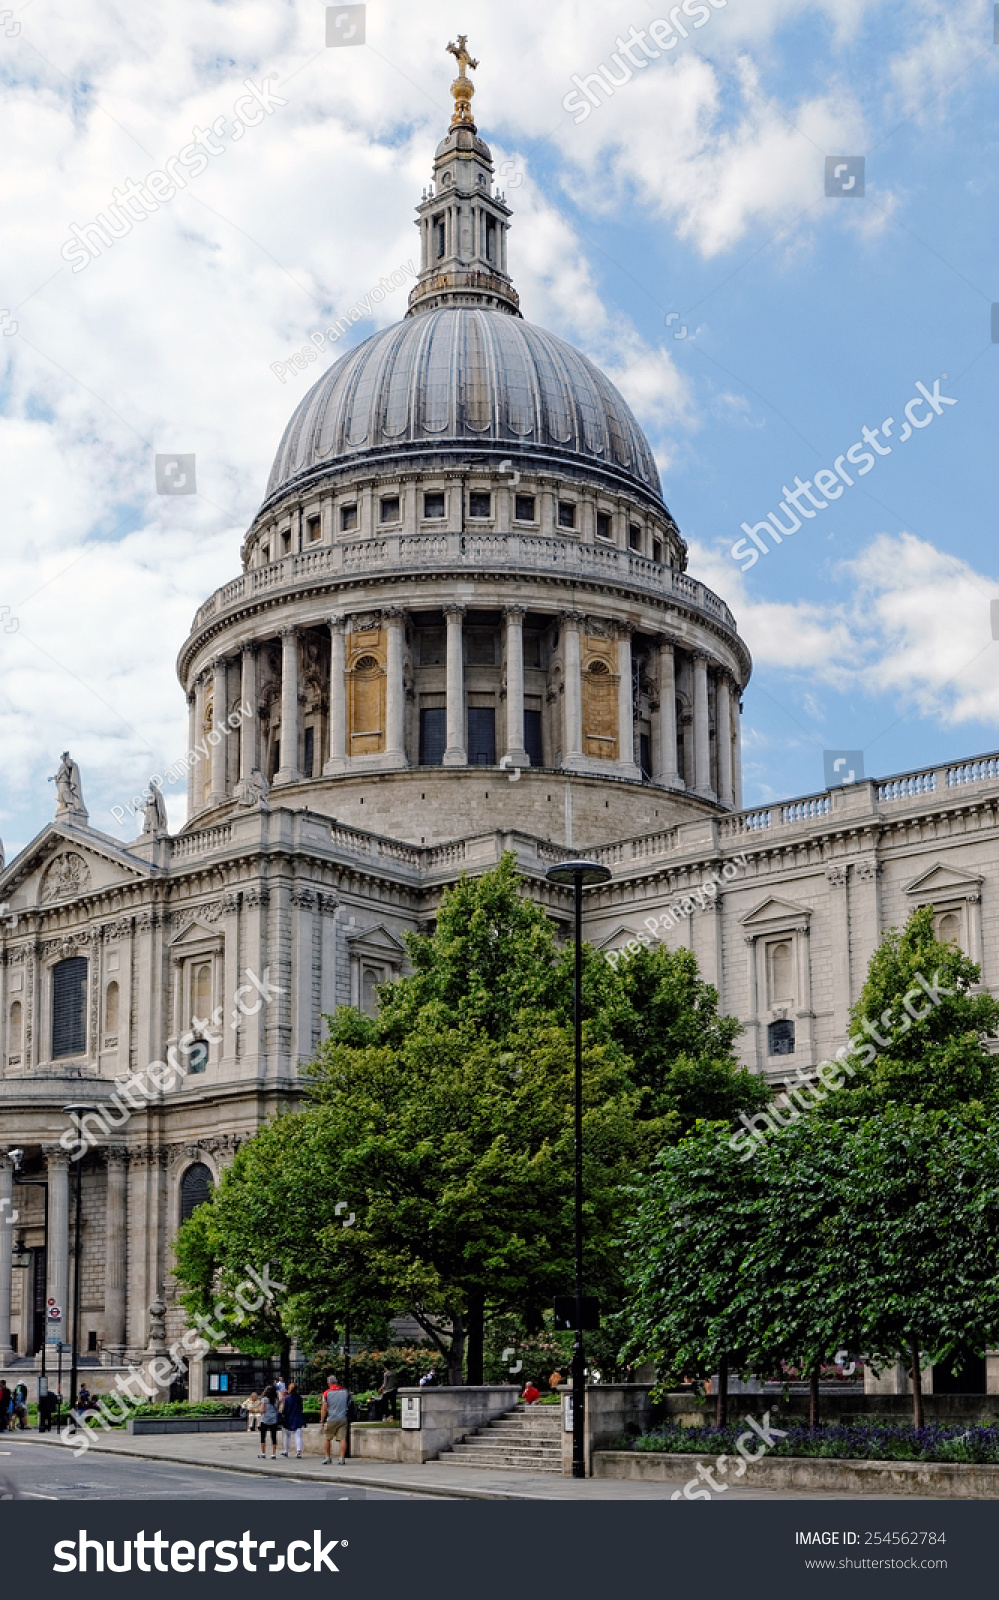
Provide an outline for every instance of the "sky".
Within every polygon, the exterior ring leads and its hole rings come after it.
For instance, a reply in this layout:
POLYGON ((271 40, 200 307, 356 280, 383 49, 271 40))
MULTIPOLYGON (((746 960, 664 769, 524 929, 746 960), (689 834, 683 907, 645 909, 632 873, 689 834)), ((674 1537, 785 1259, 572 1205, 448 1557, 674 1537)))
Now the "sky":
MULTIPOLYGON (((418 252, 413 216, 451 112, 448 43, 462 30, 477 61, 474 113, 514 212, 508 257, 525 317, 578 345, 616 381, 654 445, 666 500, 689 545, 689 569, 729 602, 755 661, 743 708, 745 805, 823 791, 825 750, 860 751, 866 776, 906 773, 999 747, 999 663, 989 607, 998 590, 994 296, 999 300, 995 6, 974 0, 686 0, 686 9, 650 0, 382 4, 328 8, 314 0, 164 0, 155 8, 87 0, 15 0, 0 12, 0 829, 8 862, 54 814, 49 778, 67 747, 79 764, 91 823, 125 842, 139 830, 110 812, 185 753, 188 717, 174 662, 199 603, 240 570, 239 553, 289 414, 346 342, 299 373, 273 369, 418 252), (170 160, 180 182, 94 255, 79 243, 97 213, 170 160), (197 494, 157 494, 155 456, 194 454, 197 494), (788 535, 759 531, 772 512, 788 535)), ((354 326, 355 343, 404 314, 400 288, 354 326)), ((180 785, 166 794, 171 827, 185 820, 180 785)))

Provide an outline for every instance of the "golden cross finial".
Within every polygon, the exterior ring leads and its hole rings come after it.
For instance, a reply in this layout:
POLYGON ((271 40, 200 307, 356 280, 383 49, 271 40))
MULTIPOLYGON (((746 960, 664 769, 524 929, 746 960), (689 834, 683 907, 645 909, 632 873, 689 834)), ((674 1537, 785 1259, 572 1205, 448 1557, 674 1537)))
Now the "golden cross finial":
POLYGON ((467 35, 458 34, 457 43, 450 42, 447 47, 447 51, 455 56, 459 68, 458 76, 451 85, 451 91, 455 101, 455 110, 450 127, 468 126, 474 133, 475 127, 471 114, 471 99, 475 92, 474 85, 466 74, 466 68, 477 69, 478 61, 471 57, 467 49, 467 35))

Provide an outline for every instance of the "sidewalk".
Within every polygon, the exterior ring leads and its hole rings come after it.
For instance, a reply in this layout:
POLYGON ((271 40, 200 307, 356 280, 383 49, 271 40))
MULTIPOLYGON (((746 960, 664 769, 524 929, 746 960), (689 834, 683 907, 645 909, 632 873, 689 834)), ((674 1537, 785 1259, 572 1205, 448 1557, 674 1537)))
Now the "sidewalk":
MULTIPOLYGON (((555 1474, 469 1468, 449 1463, 446 1458, 416 1466, 391 1463, 349 1462, 343 1467, 324 1467, 317 1458, 258 1460, 256 1434, 217 1434, 158 1436, 135 1439, 124 1433, 118 1436, 99 1435, 87 1453, 220 1469, 311 1484, 324 1483, 335 1496, 338 1485, 410 1492, 453 1500, 520 1501, 669 1501, 690 1475, 680 1475, 675 1482, 645 1482, 598 1479, 576 1480, 555 1474)), ((730 1493, 711 1497, 717 1501, 754 1500, 803 1500, 855 1498, 826 1493, 733 1488, 730 1493)), ((22 1439, 70 1452, 56 1434, 4 1434, 4 1441, 22 1439)), ((895 1497, 865 1496, 865 1500, 895 1497)))

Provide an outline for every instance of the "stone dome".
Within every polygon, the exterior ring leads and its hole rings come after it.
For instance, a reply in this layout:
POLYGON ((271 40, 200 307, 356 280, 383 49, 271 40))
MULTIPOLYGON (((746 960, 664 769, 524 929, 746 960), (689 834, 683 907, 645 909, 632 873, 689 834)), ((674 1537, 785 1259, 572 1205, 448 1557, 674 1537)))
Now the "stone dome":
POLYGON ((473 306, 448 305, 417 312, 346 353, 318 380, 296 409, 284 433, 268 482, 266 501, 296 482, 372 457, 373 465, 440 452, 485 455, 571 471, 573 464, 619 488, 637 489, 662 507, 660 478, 649 443, 621 394, 593 363, 565 341, 515 315, 473 306))

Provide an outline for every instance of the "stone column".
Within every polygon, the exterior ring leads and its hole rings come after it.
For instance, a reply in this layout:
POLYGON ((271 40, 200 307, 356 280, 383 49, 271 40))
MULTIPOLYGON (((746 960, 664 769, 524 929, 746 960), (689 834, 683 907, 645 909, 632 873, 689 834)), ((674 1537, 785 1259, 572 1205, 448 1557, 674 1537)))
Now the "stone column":
POLYGON ((730 688, 728 675, 722 672, 718 677, 716 693, 716 712, 719 798, 722 804, 730 808, 734 807, 732 776, 732 746, 730 688))
POLYGON ((241 710, 239 757, 239 781, 245 785, 252 771, 259 766, 258 743, 257 668, 257 646, 252 642, 243 647, 241 662, 241 707, 250 706, 250 711, 241 710))
POLYGON ((126 1343, 126 1285, 127 1279, 126 1216, 127 1153, 124 1146, 108 1146, 107 1154, 105 1249, 105 1347, 113 1365, 123 1360, 126 1343))
POLYGON ((59 1146, 43 1146, 47 1167, 48 1197, 48 1230, 47 1295, 61 1308, 62 1320, 58 1334, 64 1345, 69 1346, 70 1336, 68 1294, 69 1288, 69 1154, 59 1146))
POLYGON ((442 762, 446 767, 467 765, 463 671, 463 619, 466 609, 460 605, 445 605, 444 610, 447 628, 446 667, 446 709, 447 743, 442 762))
POLYGON ((299 674, 297 628, 290 626, 281 630, 282 654, 281 719, 280 742, 280 767, 273 780, 275 785, 299 781, 302 775, 297 767, 299 723, 298 686, 299 674))
POLYGON ((506 755, 513 766, 529 766, 529 760, 525 748, 524 731, 524 673, 523 624, 527 608, 519 606, 509 606, 503 609, 506 621, 506 755))
POLYGON ((708 657, 699 651, 694 657, 694 787, 697 794, 710 799, 715 798, 711 785, 708 689, 708 657))
POLYGON ((632 672, 631 628, 619 625, 617 629, 617 659, 619 680, 618 693, 618 754, 617 769, 620 776, 640 781, 641 771, 635 760, 634 744, 635 738, 632 672))
POLYGON ((561 618, 563 639, 564 695, 564 717, 562 765, 578 764, 582 757, 582 700, 580 630, 582 623, 582 615, 575 613, 564 613, 561 618))
POLYGON ((677 768, 676 698, 674 646, 670 641, 661 638, 658 643, 659 669, 659 710, 657 714, 658 732, 658 762, 652 778, 655 783, 667 787, 678 787, 682 784, 677 768))
POLYGON ((213 685, 213 699, 212 732, 219 735, 217 741, 211 744, 211 789, 210 800, 213 805, 224 803, 226 798, 227 712, 227 661, 223 658, 216 658, 212 665, 213 685))
POLYGON ((195 687, 187 695, 189 720, 187 784, 187 809, 188 821, 192 817, 197 807, 196 787, 197 767, 197 758, 193 756, 194 748, 199 741, 200 736, 197 730, 197 692, 195 687))
POLYGON ((345 634, 346 618, 340 614, 333 614, 327 619, 330 630, 331 652, 329 691, 329 720, 330 742, 329 757, 323 767, 324 775, 336 774, 344 771, 346 767, 346 725, 345 702, 345 634))
POLYGON ((741 743, 741 690, 735 682, 731 703, 732 728, 733 740, 732 746, 733 768, 733 804, 736 811, 743 810, 741 743))
MULTIPOLYGON (((192 750, 203 743, 204 733, 204 722, 206 675, 202 673, 196 678, 194 692, 195 708, 194 712, 195 736, 192 742, 192 750)), ((206 756, 197 754, 193 766, 193 812, 200 811, 205 803, 204 791, 206 771, 206 756)))
POLYGON ((13 1199, 13 1164, 5 1153, 0 1152, 0 1367, 5 1367, 13 1357, 10 1335, 12 1284, 12 1246, 14 1234, 13 1218, 15 1210, 13 1199))
POLYGON ((401 767, 406 765, 404 726, 405 696, 403 676, 404 641, 404 613, 400 610, 392 609, 383 612, 387 633, 386 660, 386 731, 385 754, 401 767))

